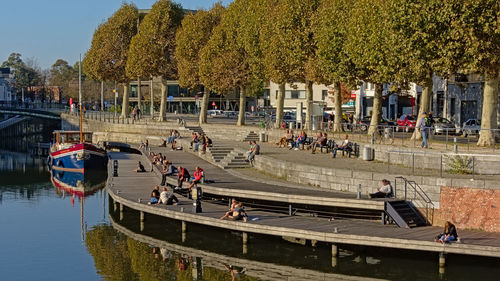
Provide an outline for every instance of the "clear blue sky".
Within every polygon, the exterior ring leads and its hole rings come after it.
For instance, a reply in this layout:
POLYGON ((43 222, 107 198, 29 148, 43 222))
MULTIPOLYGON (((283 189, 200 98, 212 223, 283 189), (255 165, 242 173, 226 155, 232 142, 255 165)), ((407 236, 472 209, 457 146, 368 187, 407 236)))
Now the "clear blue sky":
MULTIPOLYGON (((122 0, 7 0, 0 3, 1 14, 0 19, 0 63, 6 60, 10 53, 15 52, 20 53, 23 59, 34 57, 42 68, 49 68, 59 57, 72 64, 77 61, 80 53, 84 54, 90 46, 92 35, 96 27, 110 16, 121 6, 122 0)), ((187 9, 209 8, 218 0, 175 0, 187 9)), ((140 9, 146 9, 151 7, 155 0, 133 0, 128 2, 132 2, 140 9)), ((223 4, 227 5, 232 0, 222 0, 223 4)))

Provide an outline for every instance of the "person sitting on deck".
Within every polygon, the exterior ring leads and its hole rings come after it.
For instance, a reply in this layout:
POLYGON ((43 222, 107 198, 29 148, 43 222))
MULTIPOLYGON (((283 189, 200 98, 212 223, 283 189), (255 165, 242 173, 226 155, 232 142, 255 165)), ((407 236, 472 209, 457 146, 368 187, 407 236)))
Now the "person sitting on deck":
POLYGON ((151 198, 149 204, 153 205, 154 204, 158 204, 159 202, 160 197, 159 186, 156 185, 153 190, 151 194, 151 198))
POLYGON ((166 159, 166 163, 163 166, 162 173, 162 177, 161 186, 164 186, 166 182, 166 177, 170 175, 172 175, 176 172, 176 168, 175 167, 172 163, 167 160, 166 159))
POLYGON ((377 192, 370 194, 370 198, 386 198, 391 196, 392 194, 392 187, 390 183, 385 179, 384 179, 380 182, 382 182, 382 186, 379 188, 377 192))
POLYGON ((177 189, 182 189, 182 185, 184 181, 186 181, 190 179, 190 175, 187 169, 186 169, 181 166, 179 166, 178 171, 178 177, 177 181, 178 185, 176 188, 177 189))
POLYGON ((170 193, 166 190, 168 189, 164 187, 161 192, 160 195, 159 199, 159 203, 167 205, 173 205, 175 201, 175 205, 176 204, 179 202, 178 198, 172 193, 170 193))
POLYGON ((243 208, 243 203, 241 202, 239 202, 236 207, 234 211, 228 217, 233 220, 243 220, 245 223, 247 220, 248 216, 246 212, 243 208))
POLYGON ((458 236, 455 225, 448 221, 445 224, 444 231, 443 233, 438 235, 435 239, 435 242, 446 243, 452 242, 457 240, 458 236))
POLYGON ((200 183, 202 179, 204 174, 203 173, 203 169, 202 169, 198 166, 195 167, 194 178, 188 188, 189 192, 191 192, 193 186, 200 183))
POLYGON ((331 157, 336 158, 337 152, 337 150, 339 150, 346 151, 350 144, 349 141, 347 133, 345 136, 344 134, 344 140, 340 146, 336 145, 334 148, 332 154, 334 155, 331 157))
POLYGON ((223 216, 219 219, 224 219, 228 217, 228 216, 232 214, 232 213, 236 208, 238 204, 239 204, 235 198, 234 197, 231 201, 230 209, 226 212, 224 216, 223 216))
POLYGON ((138 161, 138 165, 137 169, 133 170, 133 171, 138 173, 145 172, 146 172, 145 168, 144 167, 140 161, 138 161))

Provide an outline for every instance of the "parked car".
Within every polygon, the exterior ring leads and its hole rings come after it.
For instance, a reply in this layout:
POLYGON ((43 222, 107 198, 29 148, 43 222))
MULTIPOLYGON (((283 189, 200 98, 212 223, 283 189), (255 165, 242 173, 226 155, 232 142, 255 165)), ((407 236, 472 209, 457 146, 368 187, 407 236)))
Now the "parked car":
POLYGON ((468 119, 467 121, 463 123, 462 128, 462 133, 464 137, 466 137, 470 135, 478 135, 480 131, 481 127, 481 124, 479 120, 475 119, 468 119))
POLYGON ((416 119, 415 117, 408 114, 403 114, 397 121, 397 131, 403 130, 406 132, 412 131, 415 129, 416 125, 416 119))
POLYGON ((433 120, 432 118, 434 127, 433 132, 435 134, 447 134, 445 133, 452 134, 456 134, 457 130, 457 126, 452 122, 445 118, 439 117, 434 117, 433 120))
POLYGON ((207 113, 207 115, 212 116, 219 116, 224 114, 224 111, 220 110, 208 110, 207 113))
MULTIPOLYGON (((361 131, 367 131, 368 127, 369 128, 371 122, 371 118, 370 116, 362 118, 358 123, 358 126, 361 131)), ((382 131, 382 127, 389 127, 396 126, 396 123, 392 121, 387 120, 383 118, 382 117, 379 123, 379 131, 382 131)))

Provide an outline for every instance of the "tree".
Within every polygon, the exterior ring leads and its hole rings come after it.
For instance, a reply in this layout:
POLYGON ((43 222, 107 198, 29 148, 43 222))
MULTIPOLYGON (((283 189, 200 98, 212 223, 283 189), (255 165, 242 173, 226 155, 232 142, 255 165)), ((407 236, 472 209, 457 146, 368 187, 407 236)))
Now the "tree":
POLYGON ((139 28, 139 32, 132 40, 130 47, 130 53, 127 63, 127 74, 131 77, 146 77, 161 76, 162 80, 160 114, 160 121, 165 120, 167 91, 166 79, 177 79, 177 64, 174 56, 175 48, 175 36, 177 29, 181 22, 183 17, 183 11, 181 6, 168 0, 158 0, 152 7, 151 11, 146 15, 139 28))
POLYGON ((452 34, 458 35, 460 41, 454 40, 454 46, 460 46, 459 50, 463 59, 463 71, 471 71, 484 74, 485 78, 485 84, 483 92, 483 100, 481 126, 480 134, 477 145, 482 146, 491 146, 495 145, 495 132, 491 129, 498 129, 497 117, 500 76, 500 2, 493 0, 473 0, 461 1, 454 0, 450 2, 452 8, 451 17, 452 34))
POLYGON ((17 53, 11 53, 6 61, 2 63, 1 67, 9 67, 13 76, 18 93, 20 89, 23 94, 27 88, 40 84, 41 72, 34 59, 28 59, 29 65, 21 60, 21 54, 17 53))
POLYGON ((67 93, 69 88, 69 82, 78 77, 78 73, 72 66, 68 64, 68 62, 62 59, 58 59, 50 68, 50 75, 49 84, 53 86, 59 86, 63 93, 67 93))
POLYGON ((320 81, 327 85, 334 84, 334 94, 333 101, 335 105, 335 111, 334 132, 338 132, 342 130, 342 102, 345 96, 345 90, 341 83, 353 83, 356 77, 356 68, 354 64, 347 55, 344 44, 346 40, 346 27, 354 2, 347 0, 324 0, 317 12, 314 18, 314 37, 317 43, 317 60, 314 65, 316 68, 316 75, 320 81))
MULTIPOLYGON (((432 88, 433 84, 432 77, 433 73, 437 73, 446 77, 449 72, 455 70, 460 62, 460 54, 453 48, 449 39, 453 37, 450 33, 449 15, 447 5, 443 1, 437 0, 422 1, 418 0, 397 0, 390 1, 389 12, 392 16, 388 22, 393 33, 400 48, 396 54, 400 63, 399 72, 395 79, 400 83, 413 82, 423 87, 419 103, 418 118, 424 112, 429 112, 432 95, 432 88)), ((415 130, 412 138, 420 139, 421 135, 419 131, 415 130)))
MULTIPOLYGON (((180 86, 192 89, 201 88, 202 84, 199 73, 200 53, 201 49, 206 45, 212 34, 213 29, 219 24, 224 8, 220 3, 216 3, 209 11, 200 10, 194 14, 187 15, 182 21, 181 28, 177 29, 176 40, 177 47, 175 51, 175 58, 177 62, 179 81, 180 86)), ((198 123, 203 124, 207 123, 207 113, 210 91, 205 86, 202 102, 201 110, 198 123)))
POLYGON ((284 95, 284 83, 302 82, 306 84, 306 128, 309 128, 310 122, 310 106, 313 96, 312 88, 314 76, 313 71, 310 66, 315 59, 316 47, 313 39, 312 18, 319 5, 320 0, 277 0, 269 3, 267 15, 264 21, 262 32, 264 38, 261 39, 265 71, 270 80, 280 84, 277 113, 277 125, 280 125, 284 95))
POLYGON ((115 81, 123 84, 123 104, 122 117, 128 117, 128 90, 130 78, 126 74, 126 68, 129 50, 129 46, 133 36, 137 33, 138 9, 132 4, 126 4, 124 3, 106 22, 100 25, 94 33, 91 46, 84 59, 84 72, 92 78, 101 81, 115 81))
POLYGON ((398 45, 388 26, 389 13, 387 7, 389 0, 357 0, 353 7, 347 26, 345 49, 347 55, 356 66, 357 79, 367 82, 375 83, 375 92, 370 127, 367 134, 373 135, 377 130, 380 123, 382 108, 382 99, 383 83, 389 83, 394 80, 398 71, 398 45))
POLYGON ((239 115, 237 125, 242 126, 245 122, 246 95, 257 90, 264 82, 264 78, 251 70, 257 69, 251 65, 251 57, 248 53, 243 39, 238 31, 241 30, 242 23, 245 19, 247 15, 245 12, 249 6, 248 1, 240 0, 236 0, 229 5, 222 15, 220 24, 214 29, 211 37, 207 43, 203 48, 200 55, 200 78, 204 86, 219 93, 223 93, 235 89, 239 89, 240 97, 239 115))

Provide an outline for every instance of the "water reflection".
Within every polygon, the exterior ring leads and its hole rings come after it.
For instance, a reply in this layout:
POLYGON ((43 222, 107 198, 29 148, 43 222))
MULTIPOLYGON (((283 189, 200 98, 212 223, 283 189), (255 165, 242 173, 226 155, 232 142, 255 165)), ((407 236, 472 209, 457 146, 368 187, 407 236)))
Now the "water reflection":
POLYGON ((90 173, 80 173, 52 170, 51 173, 51 181, 54 186, 57 190, 57 193, 63 196, 67 193, 73 196, 81 197, 85 197, 93 194, 99 190, 105 187, 107 176, 106 170, 100 171, 93 171, 90 173))

